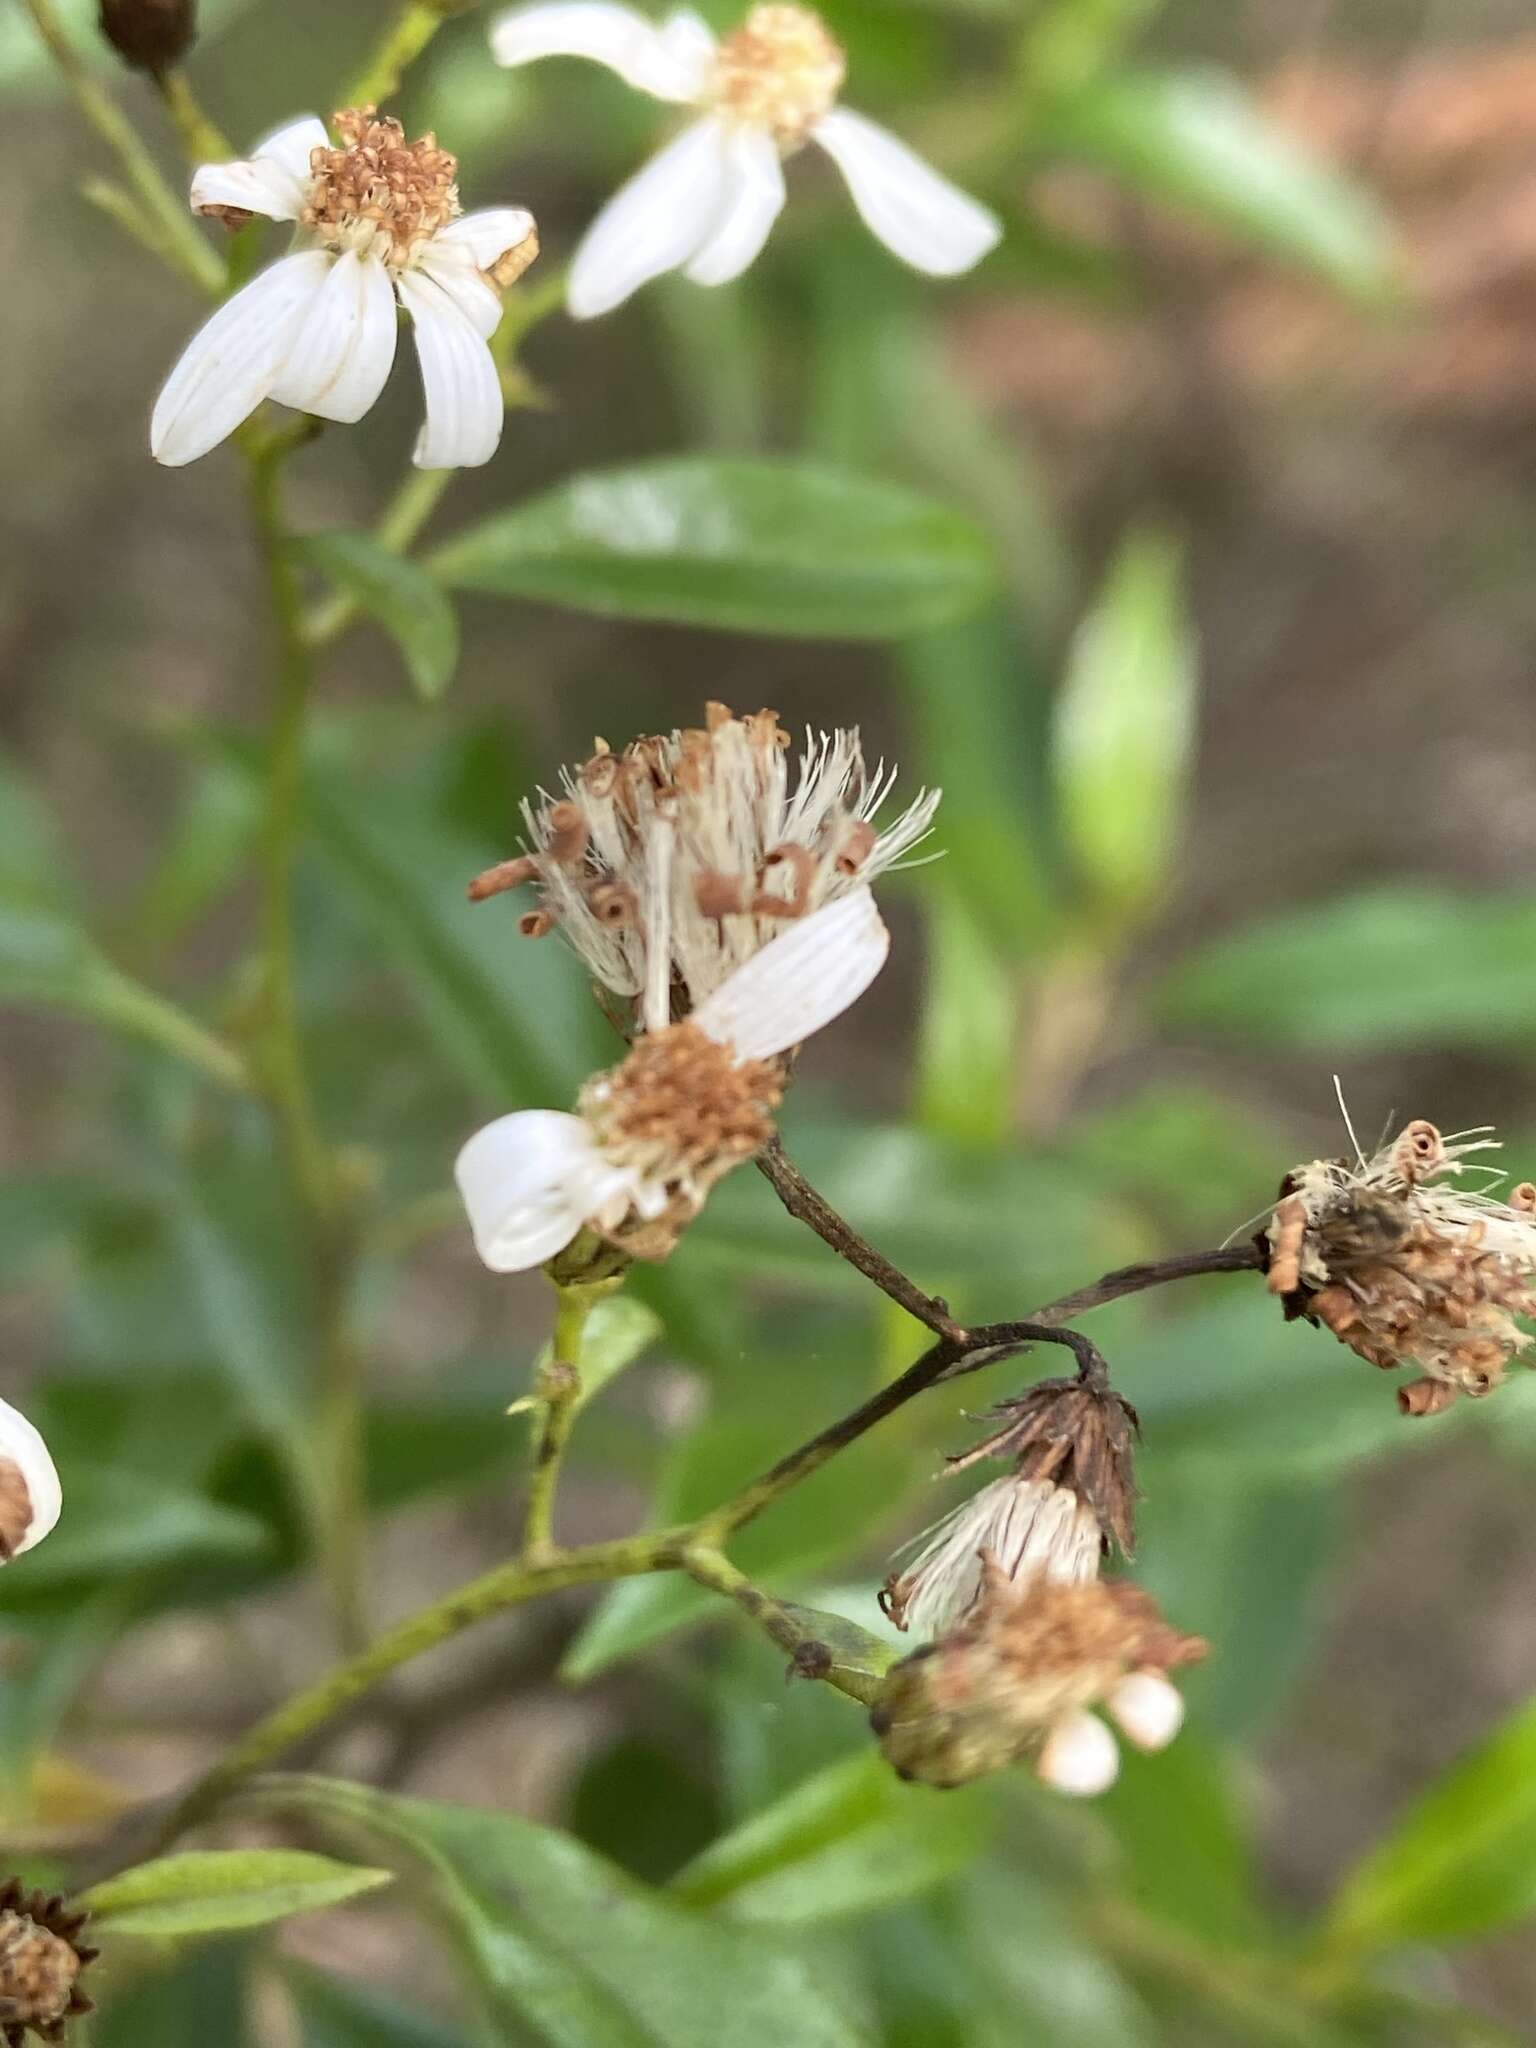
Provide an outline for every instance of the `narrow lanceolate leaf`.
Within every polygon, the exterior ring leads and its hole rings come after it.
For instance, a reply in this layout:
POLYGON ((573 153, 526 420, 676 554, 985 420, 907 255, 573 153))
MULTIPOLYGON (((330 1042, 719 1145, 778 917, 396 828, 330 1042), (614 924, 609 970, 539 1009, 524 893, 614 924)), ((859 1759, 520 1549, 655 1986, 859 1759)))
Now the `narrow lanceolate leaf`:
POLYGON ((391 552, 366 532, 334 530, 298 537, 291 542, 292 551, 301 565, 321 572, 372 616, 396 641, 418 694, 429 701, 440 696, 453 676, 459 653, 458 621, 452 604, 437 581, 417 564, 391 552))
POLYGON ((147 1937, 170 1937, 226 1931, 263 1925, 300 1913, 335 1905, 391 1882, 390 1871, 348 1865, 310 1852, 291 1850, 239 1850, 179 1854, 138 1866, 87 1891, 77 1902, 103 1931, 147 1937))
POLYGON ((779 635, 883 640, 899 638, 972 610, 996 584, 996 568, 988 541, 969 518, 903 488, 825 467, 785 461, 688 458, 578 476, 541 497, 494 516, 446 543, 431 559, 432 572, 452 587, 551 602, 601 614, 779 635))
POLYGON ((1394 1829, 1374 1846, 1340 1885, 1326 1930, 1338 1947, 1357 1949, 1418 1940, 1436 1941, 1484 1935, 1536 1912, 1536 1701, 1530 1702, 1489 1739, 1452 1766, 1394 1829))
POLYGON ((813 1962, 764 1931, 736 1928, 646 1887, 563 1833, 511 1816, 380 1794, 358 1785, 316 1778, 281 1777, 256 1790, 261 1803, 292 1811, 391 1862, 419 1883, 429 1910, 449 1936, 478 1992, 491 2038, 522 2041, 530 2036, 555 2048, 857 2048, 869 2048, 869 2036, 840 2006, 835 1983, 821 1981, 813 1962))
POLYGON ((1144 530, 1126 540, 1072 646, 1056 713, 1055 766, 1063 823, 1084 880, 1100 907, 1111 916, 1126 917, 1154 900, 1164 883, 1183 817, 1195 722, 1196 663, 1192 634, 1185 614, 1179 553, 1169 536, 1144 530))

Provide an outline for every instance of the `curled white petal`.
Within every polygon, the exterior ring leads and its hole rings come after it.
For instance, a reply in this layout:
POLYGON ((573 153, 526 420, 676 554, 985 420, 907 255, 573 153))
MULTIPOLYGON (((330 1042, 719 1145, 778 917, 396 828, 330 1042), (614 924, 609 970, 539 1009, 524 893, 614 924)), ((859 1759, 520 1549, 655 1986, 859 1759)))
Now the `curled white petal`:
POLYGON ((305 116, 281 127, 258 143, 250 159, 202 166, 194 173, 189 200, 195 211, 214 206, 231 206, 278 220, 297 219, 304 206, 310 181, 310 154, 315 147, 328 147, 329 138, 323 124, 315 116, 305 116))
POLYGON ((585 1120, 570 1113, 534 1110, 508 1114, 481 1129, 465 1143, 456 1160, 455 1175, 480 1257, 495 1272, 525 1271, 544 1262, 569 1244, 587 1220, 605 1210, 624 1190, 626 1176, 604 1159, 585 1120))
POLYGON ((689 126, 618 191, 599 214, 575 253, 568 289, 568 306, 573 318, 588 319, 613 309, 649 280, 686 264, 702 250, 719 226, 731 194, 726 165, 727 130, 712 116, 689 126))
POLYGON ((1003 231, 997 216, 945 178, 886 129, 845 108, 836 108, 821 118, 810 132, 837 162, 861 216, 874 234, 903 261, 929 274, 954 275, 970 269, 995 246, 1003 231))
POLYGON ((887 957, 890 940, 869 888, 860 887, 798 921, 732 972, 693 1014, 692 1021, 716 1041, 731 1047, 740 1060, 768 1058, 801 1042, 845 1011, 876 978, 887 957))
POLYGON ((399 280, 400 297, 412 317, 425 397, 426 417, 413 457, 418 468, 431 469, 481 466, 493 456, 501 435, 505 407, 498 374, 483 335, 442 285, 420 270, 403 272, 399 280))
POLYGON ((1138 1671, 1127 1675, 1109 1694, 1105 1702, 1106 1710, 1128 1738, 1140 1748, 1153 1751, 1166 1747, 1178 1733, 1184 1718, 1184 1700, 1178 1689, 1162 1674, 1151 1671, 1138 1671))
POLYGON ((684 104, 698 99, 707 84, 717 45, 705 23, 689 11, 676 12, 659 25, 633 9, 604 0, 555 0, 555 4, 538 4, 514 9, 500 16, 490 31, 491 54, 503 65, 514 66, 556 55, 586 58, 608 67, 632 86, 662 100, 684 104))
POLYGON ((785 182, 779 150, 771 135, 759 128, 736 126, 728 133, 726 157, 729 194, 723 216, 707 242, 687 266, 686 276, 700 285, 721 285, 739 276, 759 254, 785 201, 785 182))
POLYGON ((59 1518, 63 1499, 58 1472, 41 1434, 31 1422, 17 1410, 0 1399, 0 1462, 12 1463, 20 1473, 28 1495, 30 1520, 11 1552, 13 1558, 32 1548, 51 1532, 59 1518))
POLYGON ((1078 1584, 1098 1576, 1102 1542, 1100 1526, 1092 1509, 1075 1494, 1048 1481, 1008 1476, 988 1483, 916 1541, 898 1581, 902 1602, 901 1624, 922 1640, 934 1640, 965 1620, 982 1594, 985 1578, 980 1553, 987 1552, 1006 1577, 1022 1588, 1038 1575, 1055 1584, 1078 1584))
POLYGON ((499 325, 503 310, 501 297, 483 273, 470 246, 465 241, 450 241, 441 233, 427 245, 417 260, 417 268, 439 285, 480 336, 487 342, 499 325))
POLYGON ((269 395, 281 403, 330 420, 349 423, 360 419, 375 403, 394 360, 398 325, 394 291, 383 262, 348 251, 337 258, 298 330, 291 352, 269 395))
POLYGON ((326 280, 332 259, 324 250, 293 253, 270 266, 218 309, 191 340, 159 395, 151 421, 150 442, 153 457, 170 466, 181 466, 200 457, 228 436, 272 390, 287 361, 299 329, 326 280))
POLYGON ((1063 1716, 1054 1725, 1036 1762, 1036 1772, 1041 1781, 1070 1796, 1092 1797, 1106 1790, 1118 1776, 1119 1758, 1114 1736, 1101 1720, 1088 1711, 1076 1711, 1063 1716))
POLYGON ((487 208, 466 213, 437 231, 429 246, 428 254, 446 247, 464 246, 479 269, 486 270, 512 250, 520 247, 535 230, 534 215, 522 208, 487 208))

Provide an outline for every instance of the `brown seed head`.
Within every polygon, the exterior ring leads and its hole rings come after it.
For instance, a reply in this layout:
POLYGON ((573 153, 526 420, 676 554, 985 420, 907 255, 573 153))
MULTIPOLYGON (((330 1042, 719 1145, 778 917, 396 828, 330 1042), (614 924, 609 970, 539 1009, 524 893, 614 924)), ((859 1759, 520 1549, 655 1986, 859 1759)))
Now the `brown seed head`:
POLYGON ((0 2038, 8 2048, 20 2048, 28 2029, 49 2043, 62 2039, 66 2019, 90 2011, 94 2002, 79 1989, 79 1974, 98 1952, 78 1940, 87 1915, 69 1911, 63 1898, 36 1891, 28 1894, 18 1878, 0 1887, 0 2038))
POLYGON ((814 11, 796 5, 767 4, 752 8, 741 27, 722 41, 717 56, 713 90, 714 103, 729 116, 747 125, 767 128, 785 150, 801 145, 813 124, 833 108, 846 75, 846 55, 814 11))
POLYGON ((337 112, 333 123, 342 140, 341 147, 317 147, 311 154, 312 185, 301 219, 329 248, 377 253, 394 268, 403 267, 422 244, 461 212, 456 185, 457 159, 439 147, 433 134, 407 144, 401 123, 366 107, 337 112))
POLYGON ((1129 1557, 1135 1548, 1134 1510, 1137 1493, 1134 1470, 1134 1440, 1140 1426, 1134 1408, 1108 1386, 1075 1378, 1042 1381, 1015 1399, 1004 1402, 980 1418, 1000 1425, 987 1438, 945 1462, 957 1471, 986 1458, 1015 1459, 1018 1478, 1047 1480, 1088 1502, 1105 1533, 1129 1557))
POLYGON ((194 43, 197 27, 196 0, 99 0, 99 25, 103 35, 128 65, 157 73, 177 63, 194 43))

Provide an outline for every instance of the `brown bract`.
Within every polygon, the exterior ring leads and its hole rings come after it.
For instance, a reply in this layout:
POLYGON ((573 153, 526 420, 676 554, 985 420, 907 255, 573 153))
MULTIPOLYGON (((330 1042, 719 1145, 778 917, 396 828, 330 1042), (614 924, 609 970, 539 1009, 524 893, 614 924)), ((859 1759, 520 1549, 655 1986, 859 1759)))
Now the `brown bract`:
POLYGON ((754 6, 741 27, 722 41, 717 56, 712 96, 717 108, 746 125, 767 128, 784 149, 802 144, 811 126, 833 108, 847 72, 844 53, 815 12, 796 5, 754 6))
POLYGON ((460 214, 456 184, 457 158, 439 147, 432 133, 408 144, 401 123, 368 107, 337 112, 333 125, 342 139, 341 147, 317 147, 311 154, 312 187, 300 221, 335 250, 375 248, 394 266, 402 266, 418 246, 460 214))
POLYGON ((67 2019, 92 2011, 94 2002, 79 1989, 80 1971, 99 1953, 77 1939, 88 1917, 84 1912, 69 1912, 62 1896, 27 1891, 15 1877, 0 1888, 0 2038, 8 2048, 21 2048, 28 2029, 48 2043, 62 2040, 67 2019))
POLYGON ((1083 1499, 1126 1557, 1134 1553, 1134 1511, 1137 1494, 1134 1471, 1134 1440, 1140 1427, 1134 1408, 1106 1385, 1075 1378, 1043 1381, 980 1417, 999 1425, 990 1435, 966 1451, 945 1461, 953 1470, 961 1470, 985 1458, 1015 1459, 1018 1478, 1047 1480, 1083 1499))

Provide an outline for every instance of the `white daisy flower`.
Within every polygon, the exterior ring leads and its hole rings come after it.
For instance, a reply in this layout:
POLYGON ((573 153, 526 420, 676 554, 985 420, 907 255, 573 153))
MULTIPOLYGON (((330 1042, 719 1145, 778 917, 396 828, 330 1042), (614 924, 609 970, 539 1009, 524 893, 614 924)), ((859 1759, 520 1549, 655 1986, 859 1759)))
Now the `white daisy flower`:
POLYGON ((457 161, 429 135, 409 145, 399 124, 364 107, 336 114, 337 147, 317 117, 298 119, 261 142, 250 160, 202 166, 191 181, 192 209, 240 225, 253 214, 297 224, 293 249, 220 306, 191 341, 160 393, 151 421, 151 454, 170 467, 190 463, 226 439, 265 398, 335 422, 356 422, 376 401, 395 358, 398 304, 411 315, 425 396, 426 419, 413 460, 427 469, 479 466, 497 448, 505 415, 499 377, 487 343, 502 318, 501 294, 538 254, 535 223, 522 208, 461 213, 455 180, 457 161))
MULTIPOLYGON (((729 975, 682 1023, 670 1021, 670 950, 661 931, 642 1011, 645 1029, 623 1063, 587 1084, 574 1115, 533 1109, 504 1116, 474 1134, 457 1157, 456 1175, 480 1256, 496 1272, 527 1270, 553 1257, 588 1226, 635 1257, 664 1258, 722 1174, 753 1156, 770 1137, 784 1082, 779 1057, 839 1015, 871 984, 885 960, 890 940, 868 888, 861 886, 793 924, 729 975)), ((667 898, 659 889, 648 903, 648 915, 664 924, 667 898)))
POLYGON ((573 263, 567 303, 574 318, 588 318, 609 311, 654 277, 681 267, 695 283, 718 286, 742 274, 760 251, 786 197, 782 161, 811 140, 823 147, 839 166, 865 224, 900 259, 929 274, 952 275, 968 270, 990 251, 1002 233, 997 217, 936 172, 887 130, 836 103, 847 71, 843 52, 816 14, 799 5, 755 5, 737 30, 720 41, 696 14, 676 11, 659 24, 612 0, 541 0, 503 15, 491 31, 492 54, 509 67, 552 56, 579 56, 604 64, 636 89, 702 113, 614 197, 585 236, 573 263))
POLYGON ((51 1532, 60 1517, 62 1500, 59 1476, 41 1434, 21 1413, 0 1399, 0 1565, 8 1562, 36 1545, 51 1532))

